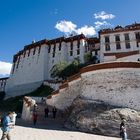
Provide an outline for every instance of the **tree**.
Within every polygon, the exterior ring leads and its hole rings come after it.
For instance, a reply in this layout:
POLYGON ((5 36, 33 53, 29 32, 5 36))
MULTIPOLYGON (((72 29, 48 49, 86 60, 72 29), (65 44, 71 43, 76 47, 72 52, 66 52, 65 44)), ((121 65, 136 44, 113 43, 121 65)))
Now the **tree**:
POLYGON ((55 77, 60 78, 62 77, 61 74, 61 73, 68 65, 66 61, 62 61, 52 67, 51 72, 50 70, 51 73, 51 77, 53 78, 57 78, 55 77))
POLYGON ((85 63, 91 62, 92 56, 93 55, 89 52, 84 55, 84 59, 85 63))
POLYGON ((80 64, 79 59, 75 58, 77 59, 74 59, 72 63, 67 66, 61 73, 60 76, 62 79, 66 79, 66 78, 75 74, 79 72, 80 68, 80 64))

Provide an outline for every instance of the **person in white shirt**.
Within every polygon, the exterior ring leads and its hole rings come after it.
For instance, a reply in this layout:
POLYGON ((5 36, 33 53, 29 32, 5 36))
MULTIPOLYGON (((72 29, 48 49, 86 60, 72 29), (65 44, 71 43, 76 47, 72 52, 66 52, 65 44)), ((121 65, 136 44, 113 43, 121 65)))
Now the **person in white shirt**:
POLYGON ((11 123, 12 121, 15 126, 17 114, 14 112, 12 112, 11 123))

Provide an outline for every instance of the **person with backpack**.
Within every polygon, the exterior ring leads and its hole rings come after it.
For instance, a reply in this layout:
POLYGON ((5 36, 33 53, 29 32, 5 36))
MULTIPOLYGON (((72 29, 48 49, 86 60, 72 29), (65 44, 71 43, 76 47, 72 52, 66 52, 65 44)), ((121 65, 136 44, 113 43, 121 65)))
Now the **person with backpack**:
POLYGON ((120 135, 122 138, 122 140, 127 140, 127 135, 125 122, 127 121, 124 119, 123 119, 120 125, 120 135))
POLYGON ((13 123, 11 122, 12 112, 9 112, 5 117, 1 119, 2 128, 1 126, 1 128, 3 132, 1 139, 1 140, 5 140, 6 137, 8 140, 11 140, 10 131, 12 127, 13 123))

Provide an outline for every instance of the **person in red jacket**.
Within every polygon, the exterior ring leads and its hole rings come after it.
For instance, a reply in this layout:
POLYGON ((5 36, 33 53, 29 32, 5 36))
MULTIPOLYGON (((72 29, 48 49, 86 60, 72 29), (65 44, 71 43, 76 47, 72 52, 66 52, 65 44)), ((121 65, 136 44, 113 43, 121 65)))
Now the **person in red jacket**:
POLYGON ((37 112, 34 112, 33 115, 33 121, 34 127, 36 125, 38 117, 37 112))

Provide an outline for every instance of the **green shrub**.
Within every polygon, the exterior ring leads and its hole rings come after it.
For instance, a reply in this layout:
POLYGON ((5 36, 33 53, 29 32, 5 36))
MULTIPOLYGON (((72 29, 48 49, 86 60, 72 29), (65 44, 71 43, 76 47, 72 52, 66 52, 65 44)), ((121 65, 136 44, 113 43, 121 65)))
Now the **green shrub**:
POLYGON ((42 85, 34 91, 30 93, 23 95, 10 98, 9 98, 6 100, 1 101, 0 104, 0 110, 3 111, 15 111, 20 113, 22 112, 23 98, 24 96, 28 96, 41 97, 45 97, 51 94, 53 90, 51 87, 42 85))

